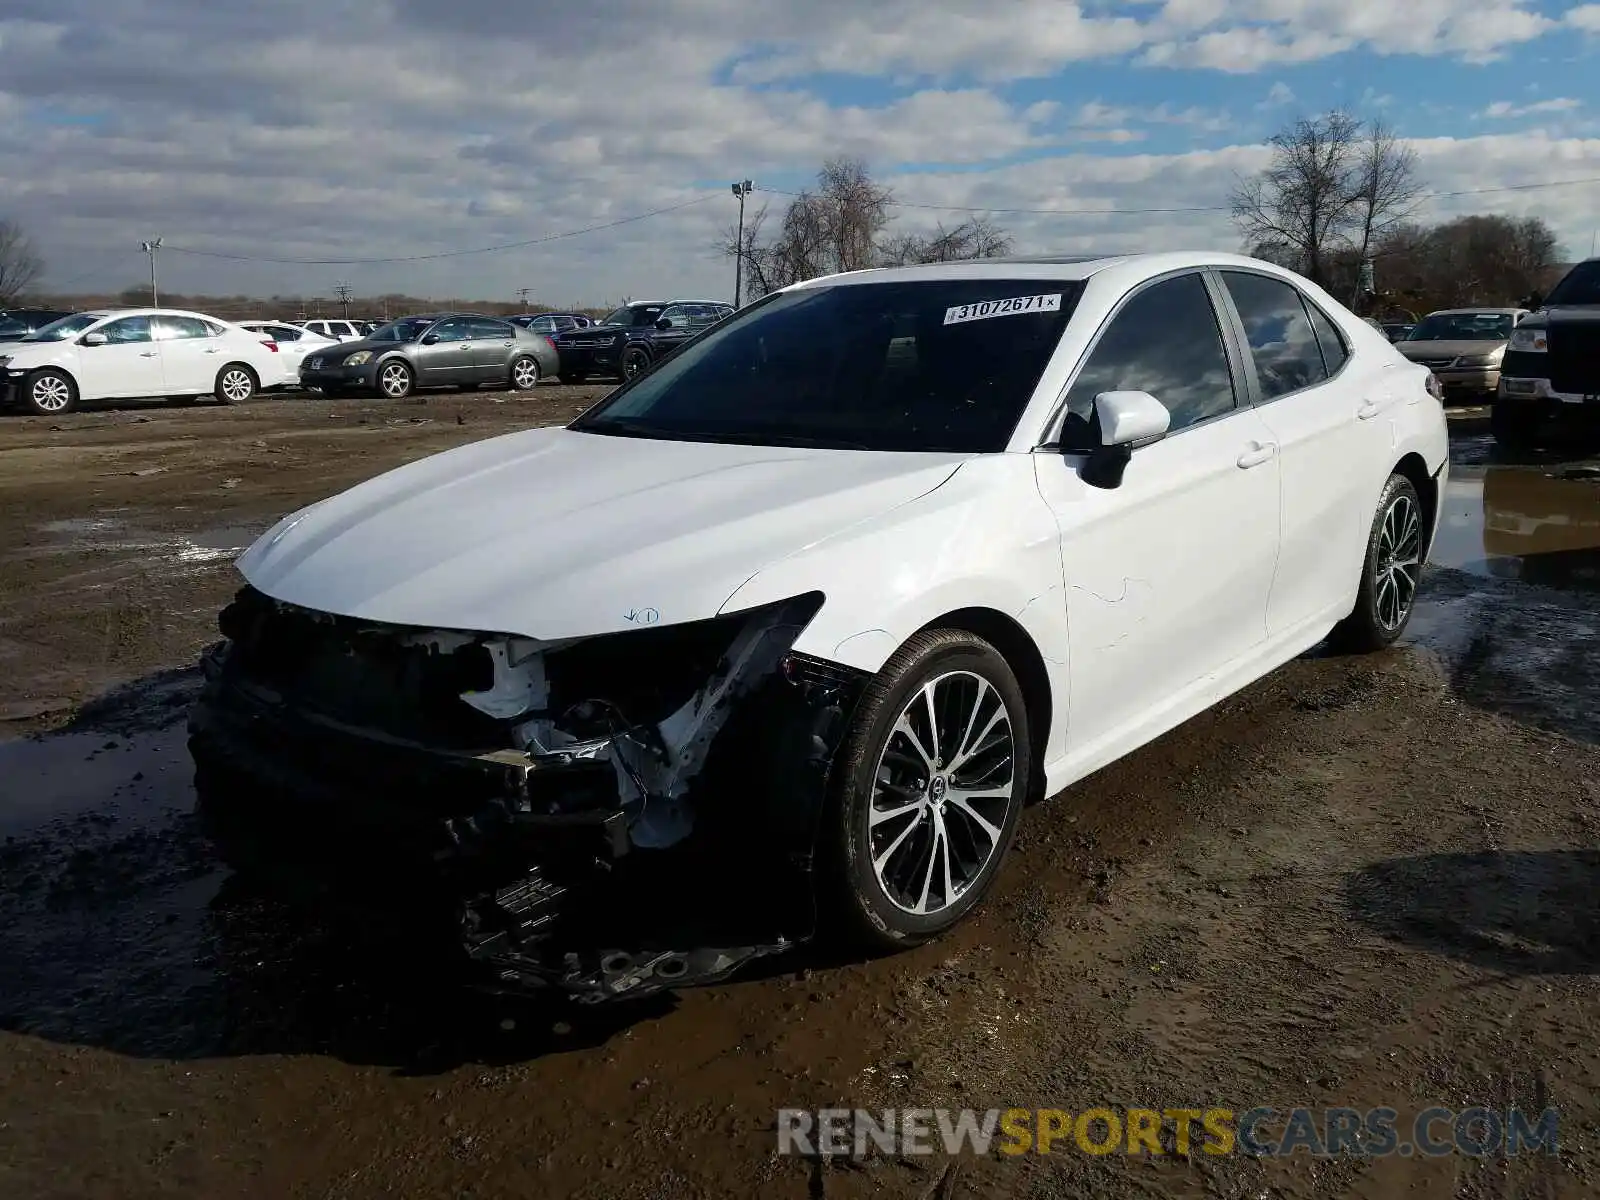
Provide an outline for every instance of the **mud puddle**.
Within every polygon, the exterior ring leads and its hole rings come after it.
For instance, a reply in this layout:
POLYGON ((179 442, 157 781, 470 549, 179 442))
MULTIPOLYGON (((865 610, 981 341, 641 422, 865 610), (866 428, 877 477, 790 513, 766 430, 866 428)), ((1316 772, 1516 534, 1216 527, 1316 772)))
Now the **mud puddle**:
POLYGON ((1548 465, 1468 465, 1454 468, 1442 503, 1440 525, 1429 559, 1435 565, 1489 577, 1569 590, 1600 591, 1600 465, 1589 463, 1556 463, 1548 465))

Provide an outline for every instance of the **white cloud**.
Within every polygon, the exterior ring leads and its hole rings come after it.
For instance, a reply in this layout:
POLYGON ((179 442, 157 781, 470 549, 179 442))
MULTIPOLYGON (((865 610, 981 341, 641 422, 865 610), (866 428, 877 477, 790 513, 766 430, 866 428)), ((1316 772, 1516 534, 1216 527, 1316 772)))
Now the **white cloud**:
POLYGON ((1600 4, 1585 4, 1568 10, 1563 19, 1565 23, 1584 31, 1592 33, 1600 34, 1600 4))
POLYGON ((1295 102, 1296 96, 1293 90, 1285 83, 1281 81, 1275 81, 1262 101, 1256 106, 1258 110, 1264 111, 1269 109, 1286 106, 1295 102))
POLYGON ((1560 97, 1519 105, 1509 101, 1498 101, 1490 104, 1480 115, 1485 118, 1492 119, 1518 118, 1533 115, 1552 114, 1570 112, 1582 107, 1582 102, 1574 98, 1560 97))

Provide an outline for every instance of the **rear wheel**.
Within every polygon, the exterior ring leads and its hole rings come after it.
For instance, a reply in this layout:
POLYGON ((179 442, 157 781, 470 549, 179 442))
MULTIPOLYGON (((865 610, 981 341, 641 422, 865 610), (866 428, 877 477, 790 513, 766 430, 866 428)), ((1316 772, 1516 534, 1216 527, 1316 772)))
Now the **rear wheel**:
POLYGON ((35 372, 28 377, 21 392, 22 401, 27 408, 39 415, 51 416, 69 412, 77 405, 78 392, 74 381, 64 373, 53 369, 46 369, 35 372))
POLYGON ((1355 653, 1376 652, 1394 643, 1404 631, 1412 613, 1423 560, 1423 510, 1415 486, 1402 475, 1391 475, 1383 490, 1369 535, 1356 604, 1351 613, 1334 628, 1329 641, 1338 650, 1355 653))
POLYGON ((403 399, 410 395, 414 387, 414 376, 410 368, 402 361, 392 360, 380 366, 377 381, 379 393, 389 399, 396 400, 403 399))
POLYGON ((1028 791, 1031 754, 1026 708, 1019 684, 1005 659, 985 640, 962 630, 939 630, 916 635, 888 663, 862 699, 837 764, 822 845, 824 896, 848 939, 878 948, 899 948, 929 940, 955 925, 978 905, 991 886, 1008 849, 1028 791))
POLYGON ((249 367, 239 363, 229 363, 220 370, 216 379, 214 390, 215 397, 224 404, 235 404, 247 402, 256 394, 258 382, 253 372, 249 367))
POLYGON ((512 364, 510 370, 510 380, 513 390, 524 391, 534 389, 540 383, 540 371, 538 363, 533 357, 524 355, 517 358, 512 364))

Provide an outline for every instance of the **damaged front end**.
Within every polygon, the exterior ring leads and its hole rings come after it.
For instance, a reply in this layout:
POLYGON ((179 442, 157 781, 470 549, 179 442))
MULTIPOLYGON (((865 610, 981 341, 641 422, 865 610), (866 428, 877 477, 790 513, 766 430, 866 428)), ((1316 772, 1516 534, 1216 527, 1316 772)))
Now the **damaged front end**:
POLYGON ((221 615, 223 641, 204 655, 205 688, 190 721, 200 814, 231 864, 284 886, 452 939, 487 985, 516 991, 552 987, 589 1002, 723 978, 751 959, 786 949, 814 932, 811 860, 830 767, 865 678, 859 672, 790 649, 822 601, 818 594, 698 622, 553 642, 510 636, 389 626, 299 609, 246 586, 221 615))

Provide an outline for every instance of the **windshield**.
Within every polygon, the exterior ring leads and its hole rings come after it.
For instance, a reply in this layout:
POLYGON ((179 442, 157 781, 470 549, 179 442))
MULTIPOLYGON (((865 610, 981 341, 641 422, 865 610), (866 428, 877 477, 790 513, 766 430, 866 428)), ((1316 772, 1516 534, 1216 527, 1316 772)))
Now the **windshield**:
POLYGON ((49 323, 20 340, 27 342, 51 342, 67 340, 103 319, 101 314, 75 314, 49 323))
POLYGON ((1513 315, 1504 313, 1436 313, 1425 317, 1411 332, 1408 340, 1421 341, 1504 341, 1509 339, 1514 325, 1513 315))
POLYGON ((1600 305, 1600 260, 1590 260, 1576 264, 1560 281, 1545 300, 1545 307, 1561 305, 1600 305))
POLYGON ((665 305, 636 305, 619 307, 604 318, 601 324, 638 327, 653 325, 664 310, 665 305))
POLYGON ((584 415, 570 428, 589 432, 668 439, 896 451, 998 452, 1005 448, 1079 298, 1081 283, 1036 280, 941 279, 924 281, 833 286, 778 294, 717 325, 584 415))
POLYGON ((436 322, 431 318, 412 317, 396 320, 378 328, 366 336, 371 340, 402 342, 415 342, 436 322))

